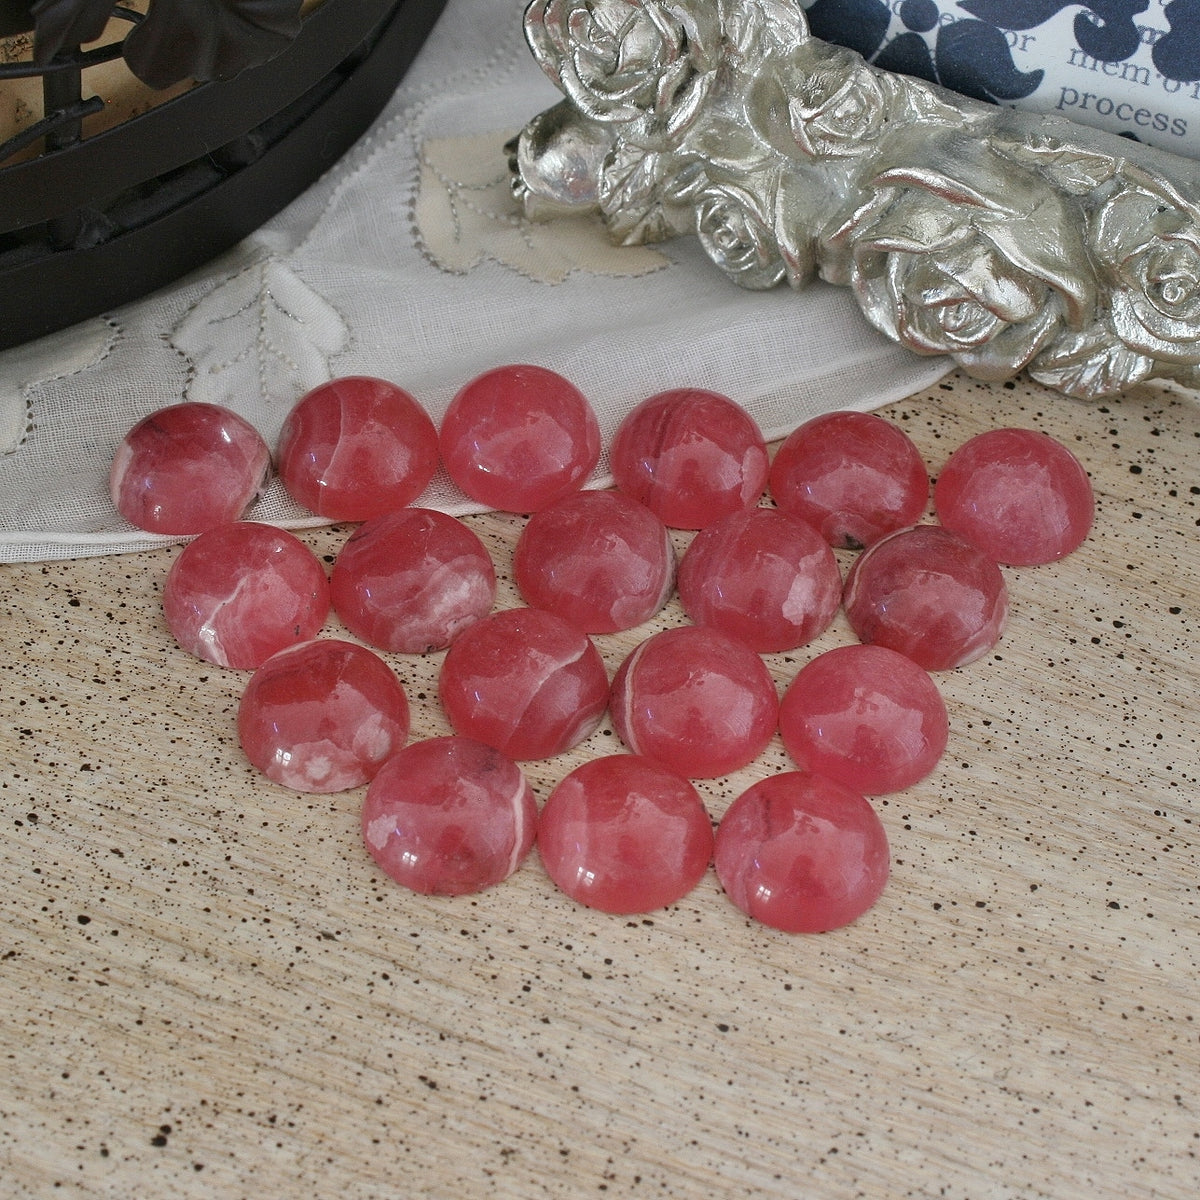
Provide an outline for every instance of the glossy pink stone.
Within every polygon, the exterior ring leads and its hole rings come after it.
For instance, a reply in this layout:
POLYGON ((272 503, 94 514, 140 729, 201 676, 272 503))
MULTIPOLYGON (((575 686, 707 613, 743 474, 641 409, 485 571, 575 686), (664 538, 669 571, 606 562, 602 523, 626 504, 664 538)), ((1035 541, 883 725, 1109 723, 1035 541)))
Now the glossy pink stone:
POLYGON ((729 515, 699 532, 685 552, 678 571, 678 590, 683 609, 695 623, 715 628, 742 640, 759 653, 771 653, 806 645, 829 627, 841 603, 842 579, 832 549, 812 527, 775 509, 757 508, 729 515))
POLYGON ((676 558, 668 528, 642 504, 617 491, 581 491, 531 516, 518 540, 513 559, 514 579, 525 601, 533 607, 551 610, 588 633, 608 633, 632 628, 650 619, 667 603, 674 585, 676 558))
POLYGON ((360 639, 382 649, 404 653, 424 653, 446 648, 460 632, 489 613, 496 596, 495 568, 481 540, 464 523, 439 511, 409 507, 371 519, 357 529, 337 555, 331 578, 332 605, 345 626, 360 639))
POLYGON ((535 841, 538 815, 534 794, 519 767, 494 748, 468 738, 453 736, 416 741, 388 761, 369 786, 361 815, 364 844, 381 869, 397 883, 421 894, 458 895, 476 893, 508 878, 526 859, 535 841))
POLYGON ((314 387, 295 404, 284 423, 277 444, 278 471, 290 496, 311 512, 335 521, 359 521, 409 505, 424 491, 438 466, 438 438, 432 419, 409 393, 389 381, 367 376, 347 376, 314 387))
POLYGON ((539 854, 550 877, 560 889, 580 903, 612 914, 646 913, 678 901, 698 884, 712 858, 713 829, 697 790, 687 779, 648 759, 633 755, 614 755, 594 759, 573 770, 554 789, 540 814, 538 833, 539 854))
POLYGON ((660 631, 641 643, 623 662, 614 678, 610 698, 610 714, 619 736, 634 753, 647 756, 690 779, 724 775, 750 763, 765 747, 776 729, 778 702, 773 680, 763 661, 749 646, 718 631, 693 625, 660 631))
POLYGON ((169 570, 163 589, 163 611, 168 626, 181 648, 199 658, 228 668, 253 669, 287 646, 314 638, 323 625, 330 608, 329 588, 324 569, 313 553, 293 535, 271 526, 250 522, 234 522, 208 530, 186 546, 169 570))
POLYGON ((1008 611, 1007 588, 997 564, 959 536, 939 526, 923 525, 886 536, 861 554, 847 575, 843 601, 848 621, 861 642, 883 645, 906 655, 928 671, 952 669, 978 659, 996 644, 1004 629, 1008 611))
POLYGON ((240 518, 263 490, 270 473, 270 452, 264 440, 248 422, 228 409, 207 403, 182 403, 158 410, 136 423, 118 447, 111 465, 109 481, 111 499, 118 512, 135 527, 158 534, 193 535, 240 518))
POLYGON ((719 881, 734 904, 753 919, 785 932, 826 932, 849 924, 869 909, 881 895, 889 875, 889 847, 885 831, 870 802, 844 785, 807 772, 786 772, 760 780, 735 800, 720 822, 715 841, 715 867, 719 881))
POLYGON ((610 463, 618 488, 647 506, 670 528, 700 529, 733 512, 756 506, 767 482, 769 461, 762 434, 754 420, 727 396, 700 389, 675 389, 652 396, 635 407, 621 422, 610 449, 610 463))
POLYGON ((493 509, 523 513, 536 512, 580 488, 596 466, 602 447, 596 414, 582 393, 568 380, 548 369, 530 365, 511 365, 494 368, 469 382, 452 400, 443 417, 440 432, 441 453, 449 475, 467 496, 493 509))
POLYGON ((770 468, 770 491, 780 509, 812 525, 834 548, 861 549, 889 533, 914 525, 926 512, 929 495, 929 477, 916 445, 897 425, 875 414, 846 411, 825 413, 802 424, 781 443, 770 468))
POLYGON ((598 727, 608 704, 608 678, 600 655, 587 635, 553 613, 527 608, 498 611, 463 631, 448 650, 439 675, 439 698, 454 731, 496 747, 511 758, 522 760, 548 758, 583 742, 598 727))
POLYGON ((1093 525, 1094 496, 1086 471, 1067 447, 1047 435, 1031 429, 1007 428, 990 431, 969 439, 951 455, 938 478, 933 494, 940 522, 996 561, 1017 567, 1055 562, 1080 547, 1093 525))
POLYGON ((238 729, 241 744, 251 763, 276 783, 301 792, 332 793, 359 786, 374 777, 384 762, 404 746, 410 727, 409 705, 400 681, 382 659, 362 646, 336 639, 307 641, 279 652, 263 664, 250 679, 239 706, 238 729))
POLYGON ((803 666, 785 692, 780 706, 779 727, 785 748, 799 767, 836 781, 868 796, 900 791, 930 774, 948 745, 948 714, 937 686, 926 670, 898 652, 876 645, 849 645, 828 650, 803 666))

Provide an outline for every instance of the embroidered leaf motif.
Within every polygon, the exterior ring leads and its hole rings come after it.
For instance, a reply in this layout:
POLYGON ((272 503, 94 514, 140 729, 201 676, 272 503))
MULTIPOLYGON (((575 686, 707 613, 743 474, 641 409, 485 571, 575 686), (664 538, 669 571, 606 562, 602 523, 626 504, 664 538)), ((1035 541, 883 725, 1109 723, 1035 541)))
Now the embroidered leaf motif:
POLYGON ((64 331, 6 351, 4 372, 0 372, 0 454, 13 453, 18 449, 29 432, 34 416, 28 397, 32 387, 79 373, 95 365, 108 355, 117 339, 116 328, 103 320, 83 322, 64 331))
POLYGON ((495 133, 425 141, 421 149, 419 187, 415 208, 416 225, 425 252, 442 270, 462 274, 491 259, 532 279, 558 284, 574 271, 617 277, 641 275, 664 267, 668 259, 646 247, 613 247, 597 216, 585 216, 537 222, 524 218, 510 189, 503 134, 495 133))
POLYGON ((195 371, 187 389, 188 399, 226 405, 253 393, 280 407, 280 422, 296 397, 333 377, 329 359, 347 346, 348 330, 340 314, 287 266, 271 258, 255 263, 215 288, 188 313, 172 332, 171 344, 190 359, 195 371))

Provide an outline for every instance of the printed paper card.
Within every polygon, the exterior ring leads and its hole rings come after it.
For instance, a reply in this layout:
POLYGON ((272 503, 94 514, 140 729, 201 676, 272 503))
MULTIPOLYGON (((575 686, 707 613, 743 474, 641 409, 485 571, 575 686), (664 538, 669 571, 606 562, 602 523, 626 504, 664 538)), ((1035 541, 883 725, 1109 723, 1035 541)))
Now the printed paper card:
POLYGON ((856 50, 876 66, 938 83, 962 94, 1013 107, 1053 113, 1194 158, 1200 158, 1200 0, 802 0, 813 36, 856 50))

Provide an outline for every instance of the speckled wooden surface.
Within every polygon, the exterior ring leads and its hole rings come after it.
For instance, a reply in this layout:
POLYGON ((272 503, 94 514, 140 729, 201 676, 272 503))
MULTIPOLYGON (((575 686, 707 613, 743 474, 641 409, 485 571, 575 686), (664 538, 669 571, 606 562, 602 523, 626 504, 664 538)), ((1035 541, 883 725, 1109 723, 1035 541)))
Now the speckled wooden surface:
MULTIPOLYGON (((1200 397, 1151 385, 1101 406, 1079 404, 1026 385, 989 387, 956 378, 887 410, 914 437, 934 471, 966 436, 1001 423, 1041 428, 1068 441, 1094 478, 1099 512, 1091 541, 1063 564, 1007 572, 1014 614, 996 654, 941 678, 952 717, 951 750, 930 780, 878 804, 893 846, 893 877, 880 904, 851 928, 813 938, 753 927, 725 900, 711 872, 683 904, 638 920, 587 912, 554 891, 535 855, 509 883, 474 898, 426 899, 402 892, 377 873, 358 840, 359 791, 325 798, 291 794, 257 779, 236 746, 234 718, 242 677, 192 661, 170 643, 157 608, 162 579, 176 551, 0 569, 0 772, 0 1196, 211 1197, 693 1197, 1193 1199, 1200 1185, 1200 397)), ((417 733, 444 731, 434 703, 435 657, 393 660, 415 702, 417 733)), ((786 765, 776 745, 756 768, 702 787, 714 819, 754 775, 786 765)), ((518 520, 472 519, 498 555, 504 604, 516 602, 506 572, 518 520)), ((529 769, 540 796, 582 755, 614 747, 607 726, 576 754, 529 769)), ((840 620, 813 648, 769 660, 782 687, 806 657, 850 637, 840 620)), ((599 639, 611 669, 639 635, 599 639)), ((344 528, 305 536, 329 557, 347 534, 344 528)))

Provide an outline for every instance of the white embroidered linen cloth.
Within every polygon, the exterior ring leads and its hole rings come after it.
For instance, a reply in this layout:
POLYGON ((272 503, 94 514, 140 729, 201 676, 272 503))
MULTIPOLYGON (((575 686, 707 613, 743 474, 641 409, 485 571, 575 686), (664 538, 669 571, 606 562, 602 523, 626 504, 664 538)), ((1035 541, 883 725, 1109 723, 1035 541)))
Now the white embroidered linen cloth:
MULTIPOLYGON (((136 550, 172 541, 131 528, 112 508, 107 489, 108 464, 123 435, 141 416, 181 400, 221 403, 247 418, 273 447, 288 410, 306 390, 333 377, 360 373, 388 378, 413 394, 437 421, 457 390, 478 373, 503 363, 532 362, 565 374, 591 399, 607 442, 633 405, 665 387, 704 386, 735 398, 756 418, 768 438, 780 437, 814 414, 836 408, 870 409, 927 387, 949 370, 948 359, 923 359, 893 345, 868 326, 848 292, 818 284, 804 291, 743 292, 708 262, 694 237, 654 247, 613 248, 598 223, 583 218, 542 224, 524 221, 509 191, 503 143, 535 114, 560 99, 531 58, 521 34, 522 0, 449 0, 445 13, 373 130, 303 196, 229 253, 159 293, 34 343, 0 353, 0 561, 33 561, 136 550)), ((299 509, 276 479, 247 516, 292 529, 326 523, 299 509)), ((418 503, 457 514, 479 510, 440 472, 418 503)), ((603 458, 592 484, 610 482, 603 458)))

